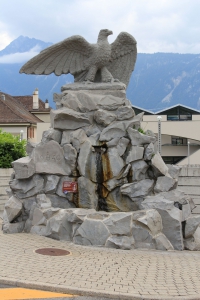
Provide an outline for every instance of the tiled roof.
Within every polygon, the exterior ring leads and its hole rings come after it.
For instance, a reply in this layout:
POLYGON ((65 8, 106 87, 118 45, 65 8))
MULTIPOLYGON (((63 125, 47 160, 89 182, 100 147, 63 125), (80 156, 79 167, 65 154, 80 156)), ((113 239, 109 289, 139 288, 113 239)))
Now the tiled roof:
POLYGON ((30 123, 35 124, 44 121, 42 121, 34 115, 29 112, 22 104, 13 97, 7 94, 0 92, 0 123, 30 123), (5 100, 2 99, 2 94, 6 95, 5 96, 5 100))
POLYGON ((17 102, 21 104, 29 111, 34 112, 32 111, 37 112, 50 112, 51 108, 45 108, 45 104, 40 98, 39 101, 39 109, 33 109, 33 96, 27 95, 29 96, 12 96, 17 102))

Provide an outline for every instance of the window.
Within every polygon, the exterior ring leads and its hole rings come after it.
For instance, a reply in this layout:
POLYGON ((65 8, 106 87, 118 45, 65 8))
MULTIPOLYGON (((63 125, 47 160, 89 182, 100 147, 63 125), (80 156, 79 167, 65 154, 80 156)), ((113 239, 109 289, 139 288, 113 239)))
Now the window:
POLYGON ((176 107, 167 111, 167 120, 174 121, 183 121, 192 120, 192 111, 191 111, 188 109, 178 106, 179 107, 176 107))
POLYGON ((186 157, 187 156, 182 156, 184 157, 180 156, 181 157, 177 156, 173 157, 169 156, 162 156, 163 159, 166 164, 176 164, 177 163, 186 157))
POLYGON ((172 145, 187 145, 187 138, 178 137, 174 136, 172 136, 172 145))
POLYGON ((28 130, 28 138, 34 138, 34 127, 29 127, 28 130))

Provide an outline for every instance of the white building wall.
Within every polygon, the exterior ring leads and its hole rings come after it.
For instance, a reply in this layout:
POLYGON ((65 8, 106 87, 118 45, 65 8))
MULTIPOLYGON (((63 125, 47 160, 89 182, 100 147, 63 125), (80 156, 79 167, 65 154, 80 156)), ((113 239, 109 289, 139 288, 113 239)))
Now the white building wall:
POLYGON ((42 113, 32 113, 41 120, 46 123, 50 123, 50 113, 46 114, 42 113))
POLYGON ((48 130, 50 127, 50 123, 38 123, 37 126, 37 138, 36 142, 39 143, 41 141, 42 137, 43 131, 48 130))
POLYGON ((1 126, 0 127, 3 131, 8 132, 14 135, 20 135, 20 131, 23 130, 24 134, 23 132, 23 138, 26 139, 27 139, 27 126, 3 126, 5 125, 1 126))
MULTIPOLYGON (((200 141, 200 129, 199 131, 200 125, 200 120, 184 121, 168 121, 166 120, 166 116, 162 116, 161 127, 161 133, 165 135, 185 137, 186 138, 200 141)), ((141 127, 146 131, 147 129, 151 130, 155 133, 158 133, 158 127, 157 116, 153 115, 152 116, 146 115, 143 116, 143 120, 141 123, 141 127)))

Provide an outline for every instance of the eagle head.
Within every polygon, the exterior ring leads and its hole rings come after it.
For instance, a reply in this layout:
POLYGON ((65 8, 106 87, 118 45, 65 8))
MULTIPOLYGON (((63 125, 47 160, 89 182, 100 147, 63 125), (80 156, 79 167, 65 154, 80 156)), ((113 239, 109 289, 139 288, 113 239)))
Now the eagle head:
POLYGON ((108 37, 110 35, 114 33, 110 30, 106 29, 101 29, 103 30, 100 30, 99 34, 98 39, 104 39, 108 37))

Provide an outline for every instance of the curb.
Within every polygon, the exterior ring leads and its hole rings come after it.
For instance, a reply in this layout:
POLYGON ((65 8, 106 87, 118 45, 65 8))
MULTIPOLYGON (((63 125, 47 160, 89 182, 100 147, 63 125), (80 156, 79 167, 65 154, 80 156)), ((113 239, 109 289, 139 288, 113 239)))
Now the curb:
POLYGON ((82 288, 74 288, 56 284, 52 286, 52 285, 46 283, 44 284, 34 283, 29 281, 25 281, 10 279, 4 279, 0 278, 0 284, 14 285, 14 286, 32 289, 37 289, 46 291, 63 293, 76 295, 81 296, 108 297, 106 298, 129 300, 127 299, 134 300, 177 300, 175 299, 184 300, 198 300, 200 299, 200 295, 198 296, 171 296, 167 297, 163 296, 157 296, 151 297, 153 296, 131 294, 116 292, 103 292, 95 290, 90 289, 90 290, 82 288))

